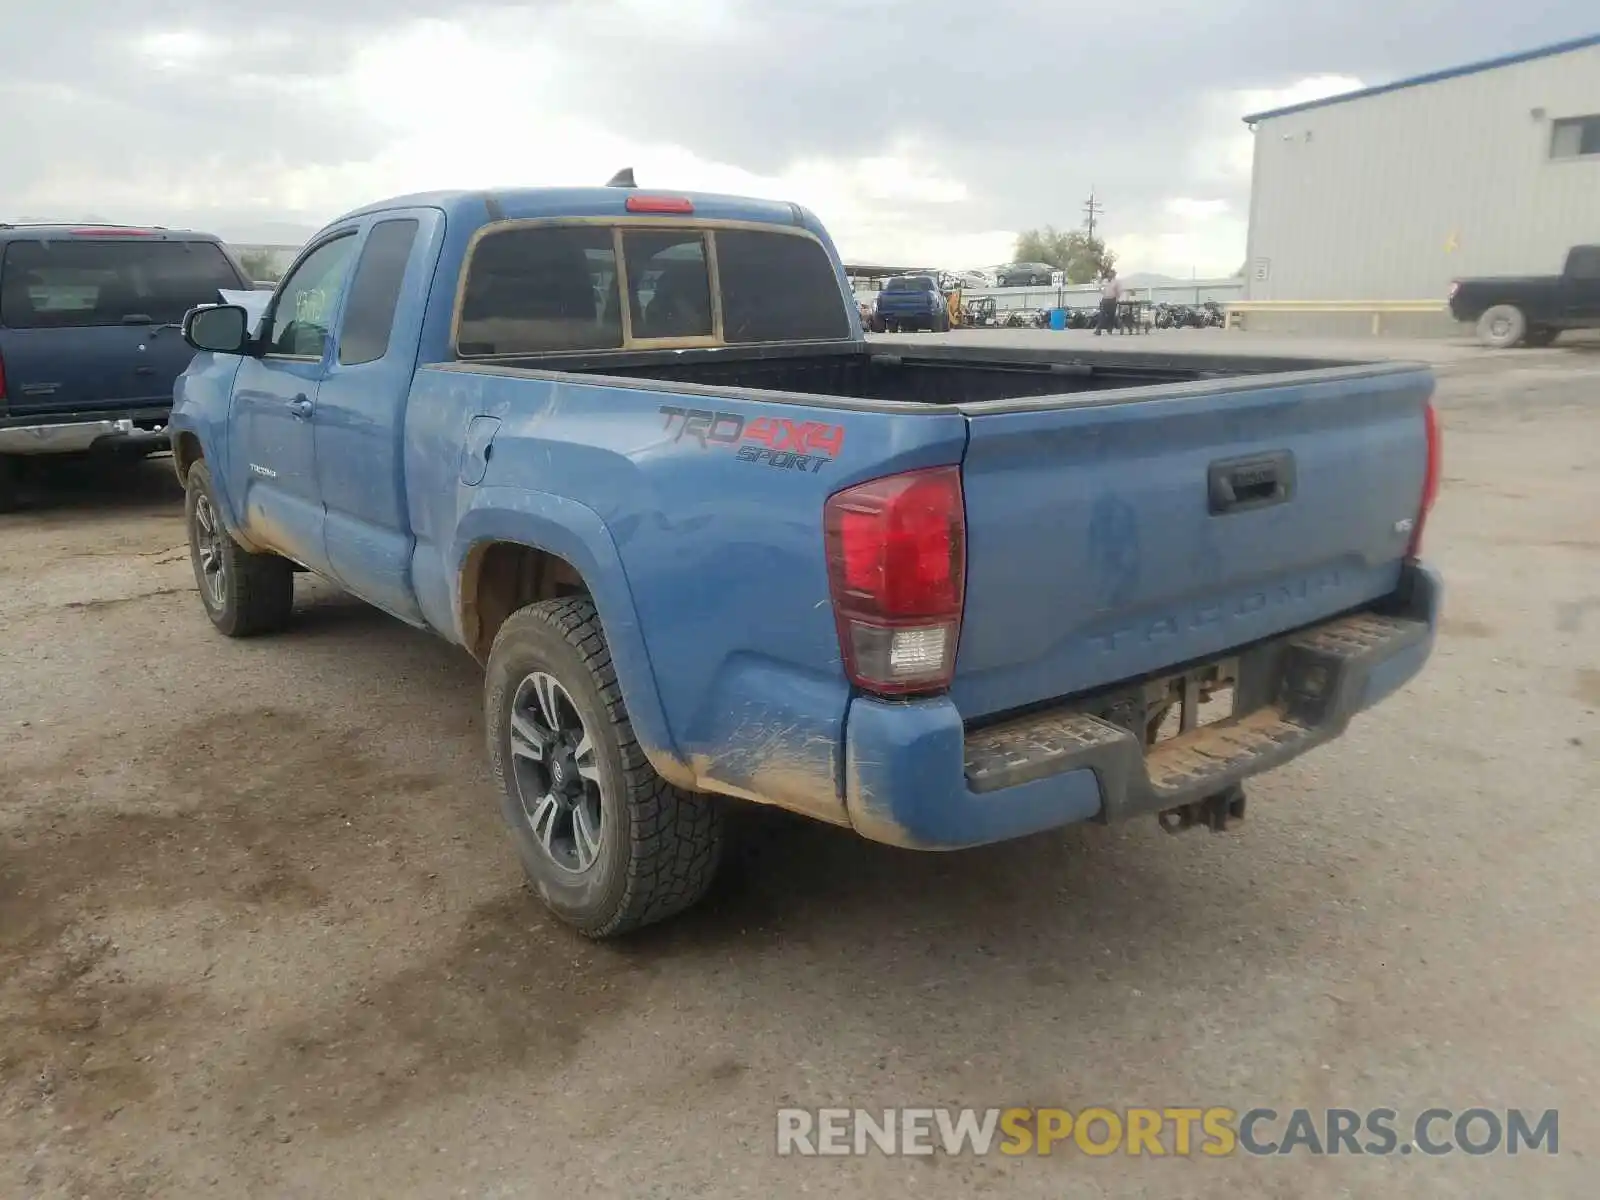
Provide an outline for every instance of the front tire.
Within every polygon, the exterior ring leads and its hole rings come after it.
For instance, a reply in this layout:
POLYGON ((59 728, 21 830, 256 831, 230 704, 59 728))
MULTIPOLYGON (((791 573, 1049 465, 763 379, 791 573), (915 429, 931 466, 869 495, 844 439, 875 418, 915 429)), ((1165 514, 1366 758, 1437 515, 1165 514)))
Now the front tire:
POLYGON ((1514 305, 1496 305, 1484 312, 1477 323, 1476 332, 1481 344, 1491 348, 1509 348, 1521 342, 1527 333, 1527 322, 1525 314, 1514 305))
POLYGON ((232 538, 222 522, 207 464, 202 460, 191 465, 186 480, 185 513, 193 568, 205 611, 214 626, 227 637, 246 637, 279 631, 289 623, 293 601, 293 563, 277 555, 249 553, 232 538))
POLYGON ((513 612, 498 632, 489 657, 485 685, 486 724, 491 762, 500 790, 501 809, 530 882, 553 913, 586 937, 609 938, 672 916, 696 904, 711 884, 721 857, 724 819, 719 801, 673 788, 655 772, 633 734, 599 618, 591 600, 579 597, 544 601, 513 612))

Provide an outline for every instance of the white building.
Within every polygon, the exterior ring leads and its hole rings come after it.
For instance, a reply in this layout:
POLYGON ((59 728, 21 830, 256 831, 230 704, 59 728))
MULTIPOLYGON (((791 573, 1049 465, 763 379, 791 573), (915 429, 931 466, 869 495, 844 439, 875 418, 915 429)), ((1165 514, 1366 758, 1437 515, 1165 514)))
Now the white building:
POLYGON ((1247 276, 1249 300, 1442 300, 1455 276, 1559 273, 1570 245, 1600 242, 1600 34, 1343 95, 1245 117, 1255 136, 1247 276))

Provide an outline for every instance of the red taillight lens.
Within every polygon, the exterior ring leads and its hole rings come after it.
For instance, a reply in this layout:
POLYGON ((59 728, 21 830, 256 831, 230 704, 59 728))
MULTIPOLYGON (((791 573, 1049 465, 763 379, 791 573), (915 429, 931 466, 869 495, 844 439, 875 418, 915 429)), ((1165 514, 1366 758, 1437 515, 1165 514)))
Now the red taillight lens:
POLYGON ((900 695, 947 688, 953 672, 964 599, 965 517, 959 467, 939 467, 876 479, 830 496, 824 510, 825 543, 832 596, 846 671, 854 684, 880 694, 900 695))
POLYGON ((1415 558, 1420 555, 1424 530, 1427 518, 1437 498, 1440 486, 1442 461, 1442 449, 1440 429, 1436 410, 1430 402, 1425 407, 1424 413, 1427 453, 1427 459, 1423 489, 1407 552, 1408 557, 1415 558))
POLYGON ((636 195, 628 196, 625 205, 627 211, 637 213, 679 214, 688 215, 694 212, 693 202, 683 197, 636 195))

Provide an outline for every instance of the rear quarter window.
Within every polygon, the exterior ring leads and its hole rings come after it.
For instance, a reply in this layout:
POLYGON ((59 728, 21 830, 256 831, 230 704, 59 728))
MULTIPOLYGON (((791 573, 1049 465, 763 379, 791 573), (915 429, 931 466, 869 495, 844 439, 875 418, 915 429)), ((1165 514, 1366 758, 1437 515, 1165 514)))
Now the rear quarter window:
POLYGON ((220 290, 246 287, 217 243, 202 241, 62 240, 17 240, 7 243, 0 261, 0 323, 10 328, 64 328, 110 326, 144 322, 177 324, 194 305, 218 302, 220 290))
POLYGON ((416 219, 383 220, 373 225, 361 254, 352 283, 340 333, 338 359, 341 365, 354 365, 380 360, 387 353, 402 283, 419 225, 416 219))

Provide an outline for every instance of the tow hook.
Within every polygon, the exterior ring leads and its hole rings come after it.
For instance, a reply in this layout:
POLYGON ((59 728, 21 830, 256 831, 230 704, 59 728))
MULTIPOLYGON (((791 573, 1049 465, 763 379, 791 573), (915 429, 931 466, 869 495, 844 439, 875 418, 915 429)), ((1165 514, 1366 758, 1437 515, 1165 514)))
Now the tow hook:
POLYGON ((1176 833, 1203 825, 1215 832, 1225 832, 1231 823, 1244 820, 1246 808, 1246 796, 1242 785, 1236 784, 1224 790, 1188 804, 1158 812, 1158 821, 1162 829, 1169 833, 1176 833))

